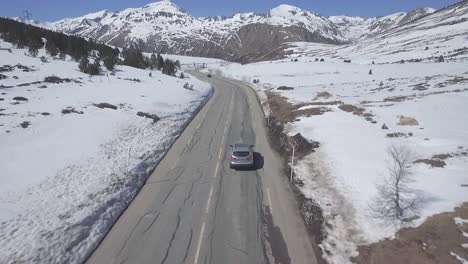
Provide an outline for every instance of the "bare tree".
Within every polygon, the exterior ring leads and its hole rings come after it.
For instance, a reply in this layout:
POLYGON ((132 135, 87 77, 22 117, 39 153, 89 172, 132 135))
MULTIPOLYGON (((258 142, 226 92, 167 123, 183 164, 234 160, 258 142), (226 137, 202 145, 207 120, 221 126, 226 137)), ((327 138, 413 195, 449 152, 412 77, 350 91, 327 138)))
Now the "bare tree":
POLYGON ((414 154, 409 148, 403 145, 398 146, 393 145, 386 150, 390 158, 388 161, 387 169, 388 173, 381 183, 377 184, 378 193, 376 198, 370 206, 376 218, 382 219, 388 222, 399 224, 412 221, 416 218, 416 214, 418 201, 416 194, 409 186, 409 185, 413 180, 411 171, 409 169, 409 165, 414 161, 414 154))

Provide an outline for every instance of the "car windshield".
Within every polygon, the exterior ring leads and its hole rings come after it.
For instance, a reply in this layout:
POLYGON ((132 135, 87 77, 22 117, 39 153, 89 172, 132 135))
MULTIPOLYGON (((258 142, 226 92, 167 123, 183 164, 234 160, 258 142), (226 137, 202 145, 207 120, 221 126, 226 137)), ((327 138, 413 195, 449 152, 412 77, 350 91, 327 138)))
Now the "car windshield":
POLYGON ((233 154, 233 156, 238 157, 248 157, 250 154, 250 152, 246 151, 235 151, 233 154))

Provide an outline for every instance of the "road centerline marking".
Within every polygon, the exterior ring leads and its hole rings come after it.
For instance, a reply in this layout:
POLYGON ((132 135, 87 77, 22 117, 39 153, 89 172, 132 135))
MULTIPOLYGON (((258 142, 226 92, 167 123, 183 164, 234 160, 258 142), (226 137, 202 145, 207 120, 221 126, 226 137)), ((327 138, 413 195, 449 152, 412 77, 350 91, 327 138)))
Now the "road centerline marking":
POLYGON ((198 243, 195 256, 194 263, 195 264, 199 263, 198 262, 198 260, 200 253, 201 246, 203 235, 204 237, 205 223, 206 222, 203 222, 202 225, 199 236, 198 243))
POLYGON ((210 205, 213 192, 214 190, 212 185, 210 190, 208 199, 205 211, 206 215, 207 214, 209 213, 210 205))
POLYGON ((219 153, 218 159, 221 160, 223 148, 221 146, 219 153))
POLYGON ((219 162, 218 160, 215 170, 215 172, 213 176, 215 179, 217 177, 219 166, 219 162))

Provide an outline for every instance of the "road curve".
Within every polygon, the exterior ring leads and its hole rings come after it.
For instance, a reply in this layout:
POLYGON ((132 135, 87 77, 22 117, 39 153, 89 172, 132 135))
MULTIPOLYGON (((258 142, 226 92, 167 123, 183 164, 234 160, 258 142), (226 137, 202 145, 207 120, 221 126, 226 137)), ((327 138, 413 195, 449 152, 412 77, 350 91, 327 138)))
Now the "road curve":
POLYGON ((208 78, 198 73, 193 73, 197 78, 210 83, 216 88, 212 98, 193 120, 157 167, 139 193, 86 262, 99 264, 112 263, 304 263, 317 263, 311 243, 297 209, 297 204, 286 178, 282 174, 281 161, 269 146, 262 112, 253 90, 238 82, 217 77, 208 78), (229 145, 239 142, 255 144, 257 164, 256 170, 246 171, 234 171, 229 168, 229 145))

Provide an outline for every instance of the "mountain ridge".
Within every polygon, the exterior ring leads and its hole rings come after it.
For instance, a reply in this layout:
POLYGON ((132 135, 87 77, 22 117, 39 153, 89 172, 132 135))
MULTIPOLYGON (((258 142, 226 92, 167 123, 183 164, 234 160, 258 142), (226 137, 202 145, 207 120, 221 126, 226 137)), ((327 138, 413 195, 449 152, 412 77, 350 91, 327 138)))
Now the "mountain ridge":
POLYGON ((39 26, 68 34, 76 35, 119 47, 134 46, 148 52, 156 52, 219 58, 232 61, 240 61, 252 54, 268 52, 287 42, 314 42, 332 44, 347 44, 369 36, 374 36, 386 31, 434 13, 436 9, 428 8, 417 9, 406 13, 401 12, 382 17, 364 18, 360 17, 338 16, 325 17, 315 12, 305 10, 295 6, 285 4, 277 6, 262 14, 251 12, 234 14, 230 17, 194 17, 169 0, 164 0, 159 2, 150 3, 140 8, 129 8, 116 12, 104 10, 74 18, 67 18, 54 22, 39 23, 39 26))

